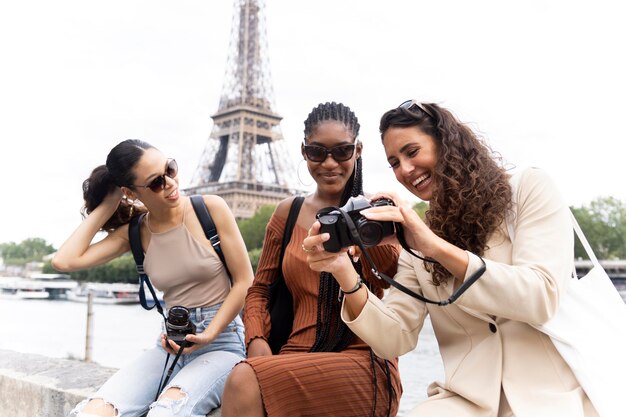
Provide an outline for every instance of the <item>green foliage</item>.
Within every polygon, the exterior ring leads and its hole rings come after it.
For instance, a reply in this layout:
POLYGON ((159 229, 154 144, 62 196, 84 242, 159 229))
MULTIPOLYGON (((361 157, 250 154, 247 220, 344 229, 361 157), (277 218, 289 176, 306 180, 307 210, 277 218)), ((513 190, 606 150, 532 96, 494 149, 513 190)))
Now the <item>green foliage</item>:
POLYGON ((248 251, 252 251, 254 249, 260 249, 262 248, 265 230, 270 218, 274 211, 275 207, 274 205, 265 205, 258 210, 253 217, 239 221, 238 225, 248 251))
POLYGON ((253 271, 257 272, 256 271, 260 257, 261 256, 262 248, 256 248, 249 251, 248 254, 253 270, 253 271))
POLYGON ((425 220, 426 214, 425 216, 426 211, 430 208, 427 202, 422 201, 414 204, 413 209, 419 216, 422 220, 425 220))
POLYGON ((28 238, 18 244, 13 242, 3 243, 0 244, 0 253, 6 265, 13 265, 22 266, 29 262, 36 261, 41 261, 43 257, 54 252, 55 251, 54 247, 41 238, 28 238))
MULTIPOLYGON (((88 269, 69 273, 72 279, 82 282, 124 283, 138 283, 138 276, 133 258, 131 254, 127 253, 103 265, 88 269)), ((56 272, 49 263, 44 265, 43 272, 53 273, 56 272)))
MULTIPOLYGON (((626 259, 626 204, 612 197, 602 197, 593 201, 587 206, 582 206, 577 208, 573 207, 571 209, 585 235, 596 255, 600 259, 626 259)), ((587 258, 580 242, 576 241, 575 248, 575 257, 587 258)))

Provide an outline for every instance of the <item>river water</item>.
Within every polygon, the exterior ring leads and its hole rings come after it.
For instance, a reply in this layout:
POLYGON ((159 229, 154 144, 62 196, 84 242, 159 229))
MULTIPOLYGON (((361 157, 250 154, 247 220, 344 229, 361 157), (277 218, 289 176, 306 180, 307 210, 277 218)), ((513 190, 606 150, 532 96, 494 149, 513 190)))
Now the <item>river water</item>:
MULTIPOLYGON (((87 307, 84 303, 56 300, 34 300, 0 299, 0 348, 21 352, 39 354, 52 357, 82 359, 85 353, 87 307)), ((143 310, 139 305, 109 305, 93 304, 92 348, 92 360, 102 365, 119 368, 123 366, 154 344, 157 337, 161 330, 162 318, 156 312, 143 310)), ((417 349, 401 357, 400 362, 400 369, 404 392, 401 399, 399 416, 401 416, 426 397, 426 387, 431 381, 443 379, 443 368, 430 322, 427 321, 420 337, 420 341, 417 349)))

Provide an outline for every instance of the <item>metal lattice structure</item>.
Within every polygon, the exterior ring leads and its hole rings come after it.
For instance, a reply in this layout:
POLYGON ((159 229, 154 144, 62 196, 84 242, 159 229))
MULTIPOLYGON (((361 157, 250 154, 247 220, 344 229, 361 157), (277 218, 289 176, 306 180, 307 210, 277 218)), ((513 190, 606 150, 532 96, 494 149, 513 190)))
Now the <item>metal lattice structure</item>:
POLYGON ((230 48, 223 88, 217 113, 212 116, 214 126, 189 188, 185 190, 188 194, 217 194, 224 198, 237 218, 250 218, 263 204, 274 204, 297 192, 290 184, 294 172, 280 128, 281 117, 273 109, 273 91, 269 64, 263 0, 235 0, 235 10, 233 19, 230 48))

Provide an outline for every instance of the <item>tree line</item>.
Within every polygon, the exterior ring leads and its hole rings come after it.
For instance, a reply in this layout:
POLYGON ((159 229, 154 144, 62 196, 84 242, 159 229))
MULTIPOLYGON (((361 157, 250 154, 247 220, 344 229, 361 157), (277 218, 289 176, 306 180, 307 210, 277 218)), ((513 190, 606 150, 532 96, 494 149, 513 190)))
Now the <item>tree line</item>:
MULTIPOLYGON (((601 197, 594 200, 589 204, 570 208, 599 259, 626 259, 626 203, 612 197, 601 197)), ((71 277, 79 281, 92 282, 120 282, 137 283, 137 275, 132 255, 128 253, 103 265, 86 270, 70 273, 71 277)), ((20 266, 39 261, 56 250, 42 238, 29 238, 20 243, 0 243, 0 255, 5 265, 20 266)), ((254 216, 248 219, 238 221, 238 225, 246 245, 251 263, 255 271, 261 253, 266 226, 276 206, 268 205, 260 208, 254 216)), ((414 210, 423 218, 429 205, 423 201, 414 205, 414 210)), ((582 245, 576 240, 575 247, 575 257, 586 258, 582 245)), ((48 261, 44 263, 43 273, 56 273, 48 261)))

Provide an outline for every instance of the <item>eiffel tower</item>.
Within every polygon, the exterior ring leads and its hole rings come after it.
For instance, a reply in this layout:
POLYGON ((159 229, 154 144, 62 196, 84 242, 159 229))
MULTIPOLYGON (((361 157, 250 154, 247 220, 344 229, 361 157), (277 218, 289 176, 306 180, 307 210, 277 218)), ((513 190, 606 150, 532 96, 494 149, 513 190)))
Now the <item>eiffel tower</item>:
POLYGON ((235 0, 235 10, 232 27, 230 48, 223 88, 217 113, 211 116, 215 124, 191 182, 191 186, 184 191, 188 194, 215 194, 224 198, 237 219, 252 217, 258 208, 266 204, 274 204, 299 191, 289 185, 294 172, 280 128, 281 117, 272 108, 273 93, 269 65, 263 0, 235 0))

